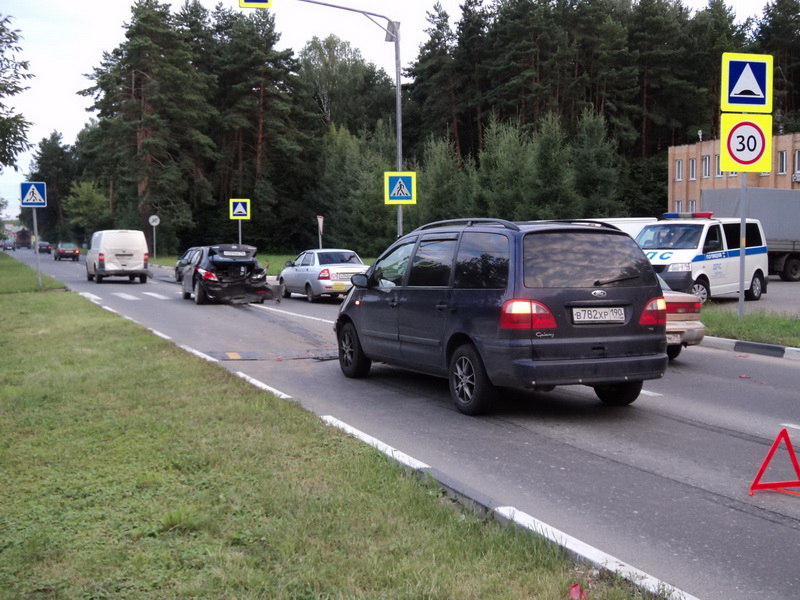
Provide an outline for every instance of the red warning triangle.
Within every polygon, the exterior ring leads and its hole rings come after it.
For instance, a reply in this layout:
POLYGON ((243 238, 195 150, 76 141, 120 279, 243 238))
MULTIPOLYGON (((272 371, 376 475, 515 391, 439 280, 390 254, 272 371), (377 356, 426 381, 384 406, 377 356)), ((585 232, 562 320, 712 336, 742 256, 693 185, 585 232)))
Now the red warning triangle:
POLYGON ((752 496, 755 490, 766 489, 774 489, 782 491, 780 488, 800 486, 800 466, 786 429, 784 427, 780 432, 776 438, 756 476, 750 486, 750 490, 749 494, 752 496), (762 483, 760 480, 767 468, 782 440, 785 444, 791 461, 798 479, 793 481, 771 482, 762 483))

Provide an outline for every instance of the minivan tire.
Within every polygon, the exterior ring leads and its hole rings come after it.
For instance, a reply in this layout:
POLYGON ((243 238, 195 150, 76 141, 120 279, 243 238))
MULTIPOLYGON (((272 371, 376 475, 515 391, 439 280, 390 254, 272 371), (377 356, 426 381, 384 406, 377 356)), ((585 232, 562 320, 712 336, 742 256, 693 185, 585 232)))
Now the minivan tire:
POLYGON ((98 273, 96 273, 95 276, 95 281, 97 284, 101 284, 103 280, 103 275, 101 275, 98 273))
POLYGON ((683 346, 680 344, 676 344, 667 346, 666 354, 667 354, 669 360, 674 360, 680 355, 683 346))
POLYGON ((139 280, 141 284, 143 284, 147 283, 147 276, 143 274, 139 276, 139 280))
POLYGON ((635 401, 639 396, 643 386, 643 381, 636 381, 634 382, 623 382, 611 384, 598 385, 594 386, 595 393, 600 400, 605 404, 613 406, 623 406, 628 405, 635 401))
POLYGON ((483 363, 475 346, 471 344, 464 344, 456 349, 450 361, 448 378, 452 401, 461 413, 469 415, 478 415, 487 411, 492 401, 494 393, 494 387, 487 375, 483 363))
POLYGON ((346 323, 342 328, 339 334, 338 345, 338 352, 340 367, 344 375, 349 378, 362 378, 367 375, 371 367, 371 361, 365 354, 362 348, 355 328, 352 323, 346 323))
POLYGON ((760 274, 755 273, 751 282, 751 286, 745 291, 744 295, 746 300, 751 301, 757 301, 761 298, 763 291, 763 281, 760 274))

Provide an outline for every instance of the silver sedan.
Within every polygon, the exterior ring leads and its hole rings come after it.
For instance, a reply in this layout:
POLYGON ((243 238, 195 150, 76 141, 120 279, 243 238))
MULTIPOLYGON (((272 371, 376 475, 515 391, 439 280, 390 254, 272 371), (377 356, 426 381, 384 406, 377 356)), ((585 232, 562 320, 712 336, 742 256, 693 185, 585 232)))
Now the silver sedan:
POLYGON ((369 268, 354 251, 346 249, 311 249, 300 253, 294 261, 287 261, 286 266, 279 275, 280 284, 284 286, 283 296, 288 299, 292 293, 304 294, 309 302, 314 302, 322 295, 334 296, 346 294, 352 286, 351 279, 352 275, 365 272, 369 268))

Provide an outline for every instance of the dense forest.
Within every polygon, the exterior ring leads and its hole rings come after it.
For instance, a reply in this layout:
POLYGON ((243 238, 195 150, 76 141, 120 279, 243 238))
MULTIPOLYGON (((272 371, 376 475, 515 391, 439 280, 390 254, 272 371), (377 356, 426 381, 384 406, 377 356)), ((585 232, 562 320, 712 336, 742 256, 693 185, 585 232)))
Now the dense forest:
MULTIPOLYGON (((83 93, 92 99, 96 115, 69 146, 57 131, 39 142, 29 180, 48 182, 48 207, 38 211, 38 225, 43 239, 86 241, 92 231, 104 228, 138 228, 150 234, 147 217, 159 214, 158 244, 161 251, 177 251, 191 245, 235 240, 237 223, 229 219, 229 198, 251 198, 252 220, 245 223, 245 240, 265 251, 293 252, 316 244, 316 214, 325 216, 325 245, 352 247, 372 257, 396 236, 396 208, 383 204, 383 172, 395 170, 395 80, 366 60, 348 42, 333 36, 309 41, 299 54, 275 49, 279 35, 269 11, 208 10, 195 0, 187 0, 176 14, 158 0, 139 0, 133 5, 124 43, 102 55, 83 93)), ((766 5, 762 17, 737 24, 732 8, 720 0, 693 14, 677 0, 465 0, 454 28, 438 3, 428 12, 428 38, 407 70, 402 92, 404 169, 417 172, 418 205, 404 208, 404 231, 437 218, 492 216, 521 220, 553 218, 660 214, 666 204, 667 147, 717 136, 721 54, 728 51, 772 54, 775 61, 775 129, 789 133, 800 125, 800 0, 776 0, 766 5)))

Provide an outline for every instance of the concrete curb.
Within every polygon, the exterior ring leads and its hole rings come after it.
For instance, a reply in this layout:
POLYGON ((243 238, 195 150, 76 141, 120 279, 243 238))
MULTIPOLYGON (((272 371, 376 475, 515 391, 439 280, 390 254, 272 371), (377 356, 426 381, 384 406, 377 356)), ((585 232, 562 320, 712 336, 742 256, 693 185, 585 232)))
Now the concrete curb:
POLYGON ((789 360, 800 361, 800 348, 796 348, 770 344, 735 340, 710 336, 705 336, 700 345, 702 346, 726 351, 741 352, 779 358, 784 358, 789 360))

